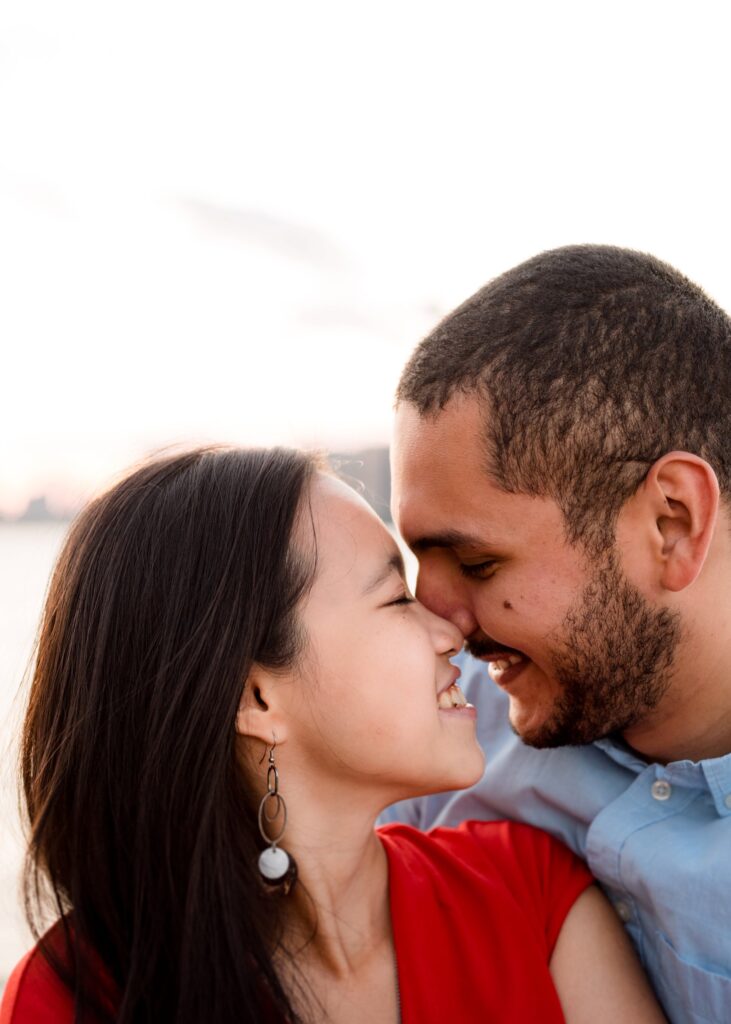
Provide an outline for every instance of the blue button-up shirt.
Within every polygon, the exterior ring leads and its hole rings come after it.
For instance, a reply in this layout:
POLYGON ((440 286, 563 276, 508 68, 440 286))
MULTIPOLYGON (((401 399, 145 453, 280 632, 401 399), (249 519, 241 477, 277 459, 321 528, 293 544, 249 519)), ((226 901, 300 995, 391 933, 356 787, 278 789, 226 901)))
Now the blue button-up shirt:
POLYGON ((484 664, 462 655, 462 687, 478 711, 478 734, 488 760, 483 779, 468 791, 431 796, 395 805, 383 818, 409 822, 421 828, 457 824, 465 819, 510 818, 528 822, 553 833, 587 861, 623 920, 672 1024, 731 1022, 731 755, 699 762, 679 761, 664 765, 646 763, 622 745, 606 738, 586 747, 537 750, 525 746, 508 727, 506 695, 490 681, 484 664))

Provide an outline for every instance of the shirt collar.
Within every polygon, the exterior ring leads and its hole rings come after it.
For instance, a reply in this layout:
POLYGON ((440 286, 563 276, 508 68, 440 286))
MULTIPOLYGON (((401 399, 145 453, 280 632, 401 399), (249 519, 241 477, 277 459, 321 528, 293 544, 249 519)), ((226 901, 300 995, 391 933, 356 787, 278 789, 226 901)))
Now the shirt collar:
POLYGON ((608 755, 612 760, 637 774, 653 766, 657 778, 665 779, 674 785, 708 790, 713 800, 718 815, 724 817, 731 815, 731 753, 720 757, 695 762, 688 760, 681 760, 662 765, 645 762, 619 739, 611 738, 596 740, 594 745, 608 755))

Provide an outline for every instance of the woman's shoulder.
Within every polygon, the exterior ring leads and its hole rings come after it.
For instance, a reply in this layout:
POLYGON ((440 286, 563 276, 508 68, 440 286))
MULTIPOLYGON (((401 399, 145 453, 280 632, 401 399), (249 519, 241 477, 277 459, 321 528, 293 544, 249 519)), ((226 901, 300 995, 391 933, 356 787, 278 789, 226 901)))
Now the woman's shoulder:
POLYGON ((46 958, 39 943, 23 957, 13 970, 6 984, 0 1006, 0 1024, 62 1024, 73 1021, 74 1012, 73 997, 46 958))
POLYGON ((594 879, 585 864, 558 840, 541 830, 528 825, 507 821, 467 821, 455 828, 436 828, 426 832, 400 824, 384 825, 378 832, 388 854, 392 897, 405 902, 417 899, 428 891, 433 898, 459 904, 463 913, 483 918, 489 914, 507 921, 522 913, 541 929, 552 949, 563 921, 572 904, 594 879))
POLYGON ((8 979, 0 1005, 0 1024, 70 1024, 75 1018, 75 999, 71 983, 66 984, 61 975, 66 971, 70 979, 74 972, 71 965, 81 957, 85 976, 85 1021, 113 1019, 119 996, 100 958, 88 944, 79 939, 75 931, 72 915, 60 919, 40 938, 38 942, 18 963, 8 979))
POLYGON ((562 1020, 548 966, 556 939, 570 905, 591 880, 584 866, 553 838, 530 826, 504 821, 494 822, 468 821, 456 828, 437 828, 425 833, 404 824, 387 824, 378 833, 388 855, 390 908, 399 969, 403 974, 402 992, 411 1005, 418 1002, 422 1020, 473 1019, 476 1006, 493 1020, 562 1020))

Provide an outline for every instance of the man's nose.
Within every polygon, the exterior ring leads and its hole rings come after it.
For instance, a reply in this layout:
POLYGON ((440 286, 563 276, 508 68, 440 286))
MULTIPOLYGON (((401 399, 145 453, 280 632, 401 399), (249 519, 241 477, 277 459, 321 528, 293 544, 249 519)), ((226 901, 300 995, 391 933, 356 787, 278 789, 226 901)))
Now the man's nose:
POLYGON ((473 612, 466 583, 458 574, 422 567, 418 571, 416 586, 416 597, 432 612, 452 622, 466 638, 470 636, 478 629, 478 623, 473 612))

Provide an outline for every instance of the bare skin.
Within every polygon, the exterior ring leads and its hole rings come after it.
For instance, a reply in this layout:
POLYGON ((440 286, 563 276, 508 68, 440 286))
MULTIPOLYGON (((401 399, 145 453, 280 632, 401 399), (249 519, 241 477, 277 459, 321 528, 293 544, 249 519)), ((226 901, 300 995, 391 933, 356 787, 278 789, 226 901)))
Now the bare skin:
MULTIPOLYGON (((489 635, 496 645, 523 658, 517 676, 505 680, 513 726, 528 742, 541 732, 565 690, 556 671, 555 648, 566 635, 567 616, 578 608, 594 567, 584 550, 566 539, 563 514, 552 498, 503 492, 489 476, 483 444, 485 411, 474 396, 456 396, 435 417, 422 417, 414 407, 402 402, 397 411, 393 450, 393 519, 420 562, 416 595, 433 611, 451 620, 471 643, 489 635)), ((615 555, 621 576, 640 594, 649 615, 666 612, 680 624, 670 666, 660 666, 662 700, 622 725, 625 741, 648 761, 698 760, 727 754, 731 749, 731 712, 728 699, 728 668, 731 650, 731 524, 712 467, 691 452, 669 452, 651 467, 643 483, 621 510, 617 521, 615 555)), ((626 664, 631 675, 632 652, 626 664)))
POLYGON ((280 963, 294 998, 304 1018, 358 1024, 374 1021, 398 1021, 398 994, 388 893, 387 863, 379 841, 360 844, 360 851, 342 849, 337 857, 328 853, 327 825, 323 822, 320 843, 312 842, 308 849, 292 848, 312 902, 296 889, 291 906, 289 942, 298 970, 296 975, 289 974, 291 961, 282 959, 280 963), (317 930, 309 942, 315 920, 315 906, 317 930))
POLYGON ((666 1020, 659 1007, 626 935, 614 912, 598 888, 592 887, 579 898, 569 912, 559 935, 551 961, 550 968, 566 1020, 572 1024, 588 1024, 612 1020, 630 1024, 652 1021, 661 1022, 666 1020))
MULTIPOLYGON (((434 615, 407 594, 393 539, 357 496, 336 481, 323 476, 312 488, 312 510, 317 539, 318 577, 300 613, 310 644, 302 663, 288 673, 253 669, 236 718, 243 756, 261 794, 266 788, 266 753, 276 736, 276 761, 290 818, 282 845, 296 859, 301 881, 287 898, 286 953, 278 962, 284 983, 303 1020, 333 1024, 397 1024, 399 1019, 396 965, 389 904, 387 858, 373 825, 382 808, 404 797, 470 785, 482 774, 484 759, 476 739, 473 714, 441 714, 436 696, 453 682, 456 672, 448 659, 462 646, 463 636, 451 621, 434 615)), ((632 954, 620 925, 599 895, 582 895, 567 919, 551 967, 569 1024, 589 1024, 587 988, 579 985, 569 964, 576 944, 581 945, 586 985, 603 985, 612 992, 601 1004, 592 1006, 591 1024, 608 1024, 619 1019, 616 1008, 636 1007, 622 1018, 634 1024, 657 1024, 663 1019, 638 968, 632 968, 632 954)))

